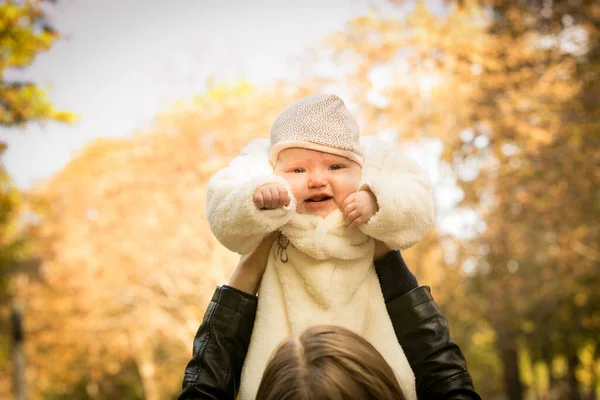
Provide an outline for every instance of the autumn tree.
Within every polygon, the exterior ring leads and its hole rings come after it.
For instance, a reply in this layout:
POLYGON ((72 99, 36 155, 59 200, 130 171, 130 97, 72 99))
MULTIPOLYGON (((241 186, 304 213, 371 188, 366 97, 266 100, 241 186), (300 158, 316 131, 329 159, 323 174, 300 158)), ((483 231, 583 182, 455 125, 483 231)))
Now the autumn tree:
POLYGON ((6 77, 7 71, 24 68, 30 65, 39 53, 49 50, 59 37, 58 33, 51 25, 44 8, 51 1, 41 0, 31 0, 20 2, 10 0, 0 6, 0 125, 9 126, 22 126, 31 121, 44 121, 53 120, 68 122, 73 119, 73 115, 67 112, 57 110, 51 104, 45 91, 33 82, 17 80, 12 80, 6 77))
MULTIPOLYGON (((482 166, 476 179, 463 185, 467 203, 477 205, 488 227, 478 243, 489 246, 490 252, 482 257, 475 287, 487 302, 489 319, 496 331, 499 351, 502 355, 507 399, 523 399, 519 358, 521 350, 527 350, 532 357, 545 363, 553 382, 553 362, 558 355, 566 358, 569 398, 582 398, 578 379, 579 353, 586 345, 597 346, 598 324, 594 322, 594 310, 600 288, 598 277, 599 209, 594 189, 600 183, 596 172, 600 155, 597 145, 600 133, 597 122, 599 107, 594 99, 598 86, 598 40, 600 17, 598 5, 592 2, 557 2, 529 2, 527 6, 506 2, 492 2, 494 17, 490 32, 497 41, 496 58, 503 63, 486 63, 480 76, 481 91, 472 115, 473 123, 486 128, 475 131, 475 135, 487 135, 491 144, 479 150, 469 140, 453 148, 460 151, 459 164, 471 157, 482 166)), ((595 383, 588 383, 588 391, 595 392, 595 383)), ((592 360, 590 368, 595 370, 598 361, 592 360)))
MULTIPOLYGON (((49 1, 41 0, 32 0, 21 2, 9 1, 0 5, 0 125, 7 127, 22 127, 29 122, 53 120, 63 122, 70 122, 75 117, 70 113, 56 110, 49 101, 46 92, 34 83, 6 78, 7 72, 23 69, 30 65, 40 53, 49 50, 55 41, 59 39, 59 35, 50 23, 44 8, 49 1)), ((2 190, 0 223, 3 229, 12 222, 11 217, 14 213, 18 203, 15 189, 10 178, 2 167, 0 171, 2 190)), ((2 247, 2 266, 14 260, 13 253, 10 248, 18 243, 7 243, 3 234, 2 247)), ((0 142, 0 157, 6 149, 6 145, 0 142)), ((8 276, 3 268, 2 279, 8 276)), ((2 280, 2 287, 6 287, 7 282, 2 280)))
MULTIPOLYGON (((31 64, 39 53, 49 50, 59 36, 49 22, 45 8, 49 2, 44 0, 16 1, 9 0, 0 4, 0 127, 24 127, 28 122, 53 120, 63 122, 70 122, 73 118, 73 114, 55 109, 50 102, 45 91, 34 83, 11 78, 16 70, 24 69, 31 64)), ((9 348, 7 335, 10 331, 7 318, 8 312, 8 279, 14 276, 16 262, 22 261, 26 255, 23 238, 19 236, 16 223, 19 219, 19 208, 22 196, 14 186, 11 179, 1 165, 0 167, 0 295, 2 316, 0 323, 2 334, 0 338, 1 347, 0 386, 4 390, 7 374, 9 348)), ((0 143, 0 158, 6 147, 4 143, 0 143)))

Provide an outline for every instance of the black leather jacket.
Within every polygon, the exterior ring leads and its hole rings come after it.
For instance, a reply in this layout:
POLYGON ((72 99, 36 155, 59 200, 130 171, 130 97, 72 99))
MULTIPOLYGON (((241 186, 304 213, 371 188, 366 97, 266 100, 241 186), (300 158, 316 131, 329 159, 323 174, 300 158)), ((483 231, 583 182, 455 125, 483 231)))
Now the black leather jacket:
MULTIPOLYGON (((382 285, 387 308, 399 343, 402 347, 415 374, 417 394, 420 400, 456 400, 481 399, 474 389, 470 375, 467 370, 466 362, 460 349, 450 336, 448 325, 426 286, 418 287, 391 300, 386 290, 386 285, 382 285)), ((194 339, 193 356, 186 367, 182 392, 178 400, 233 400, 237 396, 243 364, 248 348, 257 308, 257 297, 225 286, 217 288, 205 314, 203 321, 194 339)), ((406 269, 398 252, 397 257, 406 269)))

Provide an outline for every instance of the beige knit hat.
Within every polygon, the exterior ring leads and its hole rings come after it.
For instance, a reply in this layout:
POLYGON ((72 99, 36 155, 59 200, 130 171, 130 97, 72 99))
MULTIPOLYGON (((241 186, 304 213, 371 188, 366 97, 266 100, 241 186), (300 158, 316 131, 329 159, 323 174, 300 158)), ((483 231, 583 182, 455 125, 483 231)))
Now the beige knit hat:
POLYGON ((276 163, 279 153, 283 150, 289 148, 303 148, 343 156, 363 166, 363 156, 360 150, 360 136, 359 127, 356 121, 352 116, 341 99, 334 95, 317 94, 299 100, 291 105, 280 114, 273 124, 270 134, 271 148, 269 158, 272 165, 276 163))

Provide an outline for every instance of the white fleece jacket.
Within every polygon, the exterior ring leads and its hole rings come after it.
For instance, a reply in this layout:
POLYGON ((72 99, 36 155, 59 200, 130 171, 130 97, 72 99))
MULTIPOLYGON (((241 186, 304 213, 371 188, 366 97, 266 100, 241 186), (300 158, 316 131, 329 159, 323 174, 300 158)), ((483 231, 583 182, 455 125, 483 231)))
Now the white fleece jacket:
POLYGON ((290 185, 282 178, 274 175, 268 160, 269 142, 263 139, 252 141, 228 167, 216 173, 209 181, 206 213, 211 229, 219 241, 230 250, 242 254, 250 253, 271 231, 280 230, 284 236, 273 245, 259 291, 258 309, 249 350, 243 367, 240 400, 253 400, 265 367, 274 349, 291 334, 298 334, 308 327, 317 324, 335 324, 351 329, 372 343, 380 352, 393 369, 407 398, 416 400, 413 374, 402 350, 397 341, 391 324, 373 265, 374 239, 382 241, 393 249, 405 249, 422 239, 433 223, 434 207, 429 180, 420 168, 390 148, 388 144, 373 138, 362 138, 361 145, 365 157, 360 188, 368 187, 376 196, 380 211, 357 230, 349 231, 345 228, 341 211, 337 210, 325 218, 295 213, 296 201, 291 192, 290 185), (289 190, 292 201, 288 207, 274 210, 260 210, 253 204, 253 193, 260 185, 277 181, 289 190))

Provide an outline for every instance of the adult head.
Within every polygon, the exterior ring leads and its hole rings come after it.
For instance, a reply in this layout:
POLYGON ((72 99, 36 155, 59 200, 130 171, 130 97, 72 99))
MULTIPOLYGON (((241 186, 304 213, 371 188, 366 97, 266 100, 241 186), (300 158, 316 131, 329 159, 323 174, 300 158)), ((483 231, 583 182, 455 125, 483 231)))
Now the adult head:
POLYGON ((257 400, 402 400, 405 398, 391 368, 376 349, 362 337, 345 328, 329 325, 319 325, 309 328, 297 337, 291 337, 282 343, 272 356, 265 370, 256 396, 257 400))

